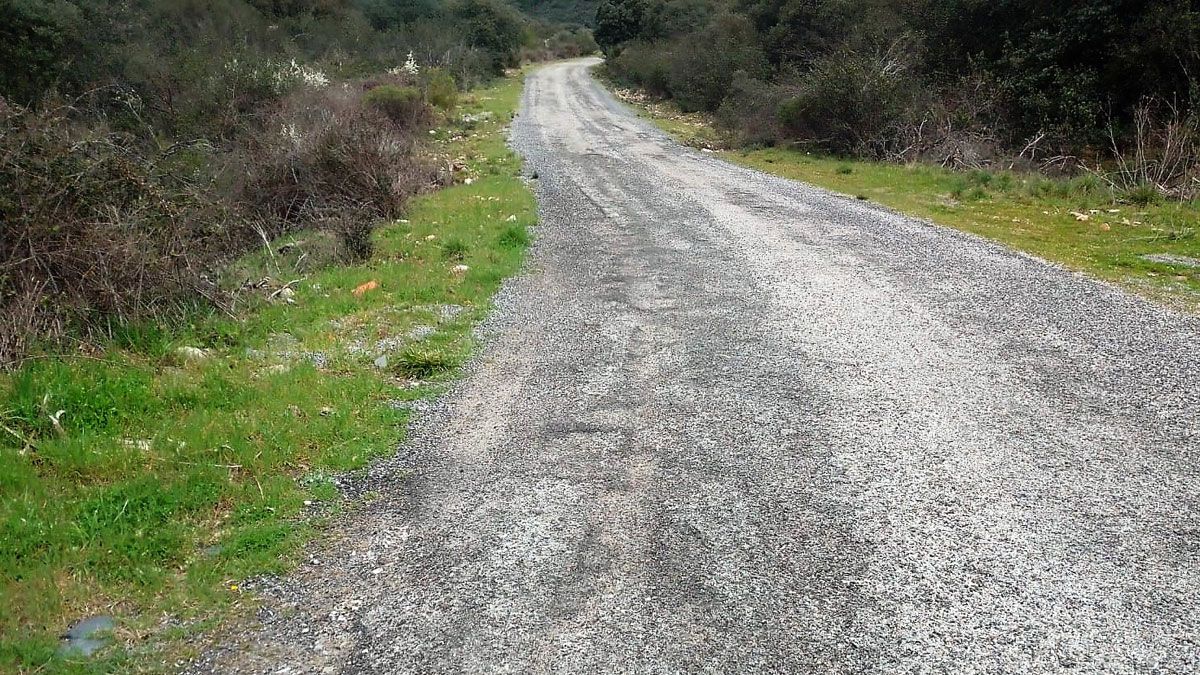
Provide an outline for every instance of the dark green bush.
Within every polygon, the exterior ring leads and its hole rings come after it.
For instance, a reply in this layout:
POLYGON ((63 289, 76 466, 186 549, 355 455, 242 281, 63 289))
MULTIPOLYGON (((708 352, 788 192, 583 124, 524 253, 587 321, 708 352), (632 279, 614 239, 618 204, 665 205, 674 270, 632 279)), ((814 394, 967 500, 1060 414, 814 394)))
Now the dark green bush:
POLYGON ((430 68, 422 73, 423 86, 425 91, 425 97, 429 104, 445 111, 451 110, 457 105, 458 97, 458 88, 452 75, 443 69, 437 68, 430 68))
POLYGON ((791 86, 792 96, 778 106, 778 118, 790 135, 836 154, 875 154, 877 149, 887 144, 887 135, 910 108, 918 88, 907 67, 893 52, 866 54, 854 52, 839 52, 823 59, 791 86))
POLYGON ((669 70, 670 66, 670 55, 662 46, 634 42, 626 45, 617 56, 610 58, 611 72, 621 80, 639 87, 656 96, 667 96, 670 92, 669 70))
POLYGON ((717 120, 725 128, 733 132, 740 143, 747 146, 772 146, 779 142, 783 136, 781 126, 774 112, 779 106, 784 95, 779 86, 751 76, 743 71, 734 73, 728 94, 717 112, 717 120))
POLYGON ((414 87, 385 84, 370 89, 364 96, 364 104, 380 112, 400 128, 413 129, 425 126, 430 122, 430 111, 421 91, 414 87))
POLYGON ((751 23, 745 17, 734 14, 723 14, 699 34, 676 44, 670 60, 668 89, 684 111, 716 111, 726 96, 732 83, 734 73, 740 71, 751 77, 765 77, 768 72, 768 65, 751 23))
MULTIPOLYGON (((979 167, 1003 157, 1013 167, 1034 171, 1044 159, 1106 155, 1104 163, 1124 166, 1131 149, 1144 146, 1145 123, 1138 117, 1147 100, 1161 108, 1149 135, 1157 140, 1148 154, 1171 156, 1168 162, 1151 157, 1150 163, 1175 167, 1169 180, 1149 180, 1175 197, 1195 191, 1183 176, 1200 158, 1179 159, 1178 147, 1163 141, 1191 123, 1200 107, 1200 8, 1189 2, 980 2, 976 0, 919 0, 899 4, 872 0, 741 0, 729 4, 708 0, 600 0, 595 36, 607 55, 611 76, 673 98, 686 110, 718 110, 719 118, 743 143, 760 144, 782 135, 826 150, 905 160, 932 158, 948 166, 979 167), (749 76, 739 83, 733 76, 740 68, 749 76), (772 94, 772 86, 788 93, 786 97, 772 94)), ((1133 172, 1134 183, 1156 168, 1143 166, 1133 172)), ((1132 184, 1126 176, 1117 177, 1122 190, 1132 184)))

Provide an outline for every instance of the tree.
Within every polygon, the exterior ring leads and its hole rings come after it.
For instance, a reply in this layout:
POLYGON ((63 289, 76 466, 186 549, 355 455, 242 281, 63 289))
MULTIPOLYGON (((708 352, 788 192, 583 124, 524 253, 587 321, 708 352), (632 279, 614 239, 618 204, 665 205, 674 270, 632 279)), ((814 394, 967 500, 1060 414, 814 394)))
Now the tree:
POLYGON ((642 30, 647 8, 645 0, 605 0, 597 7, 595 37, 596 41, 607 55, 620 45, 639 36, 642 30))
POLYGON ((516 54, 523 41, 523 23, 521 17, 513 7, 498 0, 463 0, 454 6, 452 12, 464 27, 468 44, 472 47, 484 50, 491 54, 493 70, 499 75, 505 68, 515 64, 516 54))

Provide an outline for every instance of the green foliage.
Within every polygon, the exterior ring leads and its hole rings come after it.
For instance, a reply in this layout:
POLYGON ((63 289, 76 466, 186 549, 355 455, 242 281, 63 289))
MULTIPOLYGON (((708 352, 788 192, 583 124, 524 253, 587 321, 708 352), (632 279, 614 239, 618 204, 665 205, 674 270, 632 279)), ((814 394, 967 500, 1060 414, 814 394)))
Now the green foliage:
POLYGON ((499 0, 455 0, 455 4, 451 6, 450 11, 463 28, 469 46, 482 50, 490 55, 493 73, 498 75, 503 73, 505 68, 515 66, 517 53, 523 41, 524 27, 519 13, 511 6, 499 0))
POLYGON ((404 350, 397 360, 397 370, 402 376, 420 379, 430 379, 449 374, 460 366, 463 359, 458 355, 442 349, 414 345, 404 350))
POLYGON ((684 110, 722 111, 717 118, 745 143, 800 142, 829 152, 938 157, 970 165, 1006 154, 1016 155, 1037 137, 1036 149, 1047 155, 1094 155, 1096 146, 1132 145, 1137 109, 1148 99, 1172 104, 1179 119, 1186 119, 1200 98, 1200 9, 1187 2, 979 2, 975 0, 920 0, 903 4, 878 0, 735 0, 603 0, 597 10, 597 40, 608 55, 612 75, 656 94, 673 97, 684 110))
MULTIPOLYGON (((262 301, 265 294, 239 297, 236 320, 219 315, 193 316, 190 325, 128 326, 118 342, 104 343, 86 354, 28 359, 14 372, 0 372, 0 607, 0 672, 144 672, 183 659, 215 621, 251 603, 239 587, 246 578, 289 570, 299 545, 315 534, 323 519, 348 503, 331 479, 395 449, 409 415, 397 404, 436 394, 434 385, 398 389, 392 373, 378 369, 359 345, 390 337, 402 370, 439 383, 451 376, 473 348, 471 328, 504 278, 519 269, 524 249, 506 236, 534 223, 536 206, 503 130, 519 100, 520 81, 513 77, 486 91, 464 93, 460 106, 480 119, 468 135, 458 118, 440 133, 446 152, 465 157, 478 180, 415 198, 402 221, 370 231, 375 256, 358 264, 307 269, 283 251, 317 238, 308 231, 285 239, 236 267, 296 278, 294 303, 262 301), (83 664, 66 663, 55 652, 64 627, 101 607, 117 620, 116 643, 83 664), (177 346, 206 347, 204 359, 177 357, 177 346), (441 244, 456 241, 462 260, 446 260, 441 244), (359 298, 351 290, 373 278, 381 287, 359 298), (432 336, 410 337, 417 327, 434 328, 432 336), (471 269, 465 276, 451 272, 460 262, 471 269), (324 354, 321 368, 305 355, 324 354)), ((284 108, 315 108, 312 118, 343 112, 359 91, 338 86, 285 102, 284 108)), ((373 113, 364 118, 385 129, 388 121, 373 113)), ((285 109, 290 124, 304 121, 285 109)))
POLYGON ((850 52, 841 52, 822 59, 814 64, 812 69, 794 83, 795 95, 779 108, 779 119, 794 136, 819 140, 820 147, 836 154, 862 153, 870 155, 872 143, 879 139, 887 128, 903 117, 911 104, 914 87, 906 69, 893 53, 866 55, 850 52))
POLYGON ((469 250, 467 243, 460 238, 452 238, 446 240, 442 245, 443 256, 448 260, 460 261, 464 259, 469 250))
POLYGON ((641 36, 646 9, 646 0, 602 0, 597 8, 596 15, 595 40, 606 53, 613 54, 614 48, 641 36))
POLYGON ((97 73, 98 61, 109 37, 104 33, 104 25, 101 20, 103 4, 62 0, 0 0, 0 63, 9 64, 0 71, 0 96, 23 105, 36 102, 47 89, 62 84, 69 86, 85 82, 97 73))
POLYGON ((512 225, 505 229, 501 234, 498 241, 501 246, 512 249, 523 249, 531 244, 531 238, 526 228, 520 225, 512 225))
POLYGON ((1140 206, 1145 206, 1157 203, 1162 200, 1162 196, 1158 189, 1152 185, 1143 183, 1135 186, 1125 191, 1122 195, 1123 200, 1129 203, 1140 206))
POLYGON ((445 111, 453 110, 458 100, 458 88, 452 75, 443 69, 435 68, 429 68, 422 73, 422 77, 426 100, 431 105, 445 111))
POLYGON ((668 87, 672 96, 684 111, 715 111, 723 101, 731 85, 735 73, 743 73, 750 77, 766 76, 767 63, 755 36, 752 24, 744 17, 734 14, 722 14, 695 37, 677 43, 671 60, 668 87))
POLYGON ((526 14, 554 24, 562 24, 584 26, 592 26, 595 20, 598 2, 594 0, 516 0, 516 5, 526 14))
POLYGON ((422 92, 414 87, 385 84, 370 89, 363 98, 365 104, 381 112, 394 123, 404 128, 417 128, 423 125, 429 114, 422 92))

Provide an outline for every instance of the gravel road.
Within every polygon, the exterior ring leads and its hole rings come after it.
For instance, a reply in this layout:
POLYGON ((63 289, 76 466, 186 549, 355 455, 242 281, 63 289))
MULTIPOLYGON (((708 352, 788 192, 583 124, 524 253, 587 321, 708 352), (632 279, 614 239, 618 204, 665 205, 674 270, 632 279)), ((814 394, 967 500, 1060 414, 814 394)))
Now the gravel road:
POLYGON ((1200 322, 994 244, 681 148, 617 103, 587 75, 592 59, 550 65, 530 74, 512 142, 537 174, 542 223, 528 272, 502 290, 484 351, 467 379, 423 418, 397 456, 376 466, 362 485, 378 497, 350 514, 295 575, 264 591, 269 606, 239 644, 207 655, 190 667, 197 672, 635 671, 1000 672, 1200 672, 1200 322))

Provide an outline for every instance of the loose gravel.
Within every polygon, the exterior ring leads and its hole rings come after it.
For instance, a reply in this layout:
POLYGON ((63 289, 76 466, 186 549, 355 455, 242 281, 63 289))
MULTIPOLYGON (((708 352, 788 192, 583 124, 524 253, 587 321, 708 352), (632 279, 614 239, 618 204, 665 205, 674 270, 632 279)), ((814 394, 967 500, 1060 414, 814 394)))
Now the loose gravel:
POLYGON ((405 672, 454 671, 1183 672, 1200 670, 1200 322, 995 244, 681 148, 615 102, 586 73, 594 59, 550 65, 530 74, 512 140, 537 176, 542 221, 529 272, 506 286, 486 330, 489 343, 462 384, 420 418, 408 444, 361 480, 378 497, 347 516, 295 575, 265 589, 268 606, 235 646, 211 652, 190 667, 197 672, 405 672))

